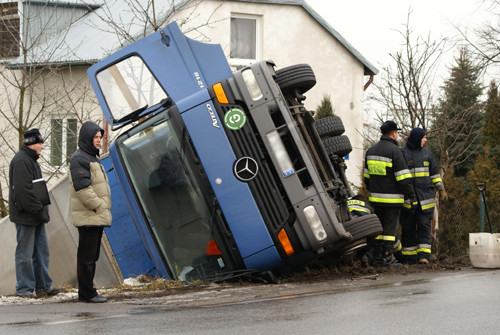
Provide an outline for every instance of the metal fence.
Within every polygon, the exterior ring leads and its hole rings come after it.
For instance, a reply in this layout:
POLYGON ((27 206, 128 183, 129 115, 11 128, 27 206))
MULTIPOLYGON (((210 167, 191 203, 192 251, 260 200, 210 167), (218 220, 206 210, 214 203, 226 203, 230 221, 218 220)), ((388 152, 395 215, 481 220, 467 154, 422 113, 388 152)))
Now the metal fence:
POLYGON ((500 200, 487 200, 485 207, 483 202, 478 199, 476 202, 470 202, 463 200, 449 200, 441 203, 439 207, 439 226, 433 242, 433 251, 439 258, 444 257, 454 257, 461 256, 468 253, 469 247, 469 233, 486 232, 492 232, 486 215, 488 212, 493 232, 500 233, 500 200))

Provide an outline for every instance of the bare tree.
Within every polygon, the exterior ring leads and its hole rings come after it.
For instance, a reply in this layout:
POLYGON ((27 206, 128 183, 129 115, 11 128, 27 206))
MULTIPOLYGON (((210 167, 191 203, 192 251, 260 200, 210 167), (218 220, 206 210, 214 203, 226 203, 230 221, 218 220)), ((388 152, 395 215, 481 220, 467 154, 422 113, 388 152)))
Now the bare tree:
POLYGON ((378 121, 393 119, 406 130, 416 127, 421 127, 426 131, 432 122, 432 114, 436 97, 436 71, 447 42, 445 38, 434 42, 429 35, 425 40, 420 37, 414 38, 410 23, 411 10, 410 9, 403 31, 398 31, 403 41, 401 50, 395 53, 390 53, 393 63, 383 68, 380 80, 376 85, 378 96, 374 98, 387 110, 387 115, 378 115, 378 121))
POLYGON ((116 35, 120 42, 121 47, 127 45, 152 32, 157 31, 165 26, 175 17, 180 27, 189 26, 189 29, 183 31, 185 34, 196 32, 198 36, 193 37, 200 40, 208 39, 201 28, 206 28, 217 22, 213 16, 222 5, 222 3, 217 6, 208 16, 202 18, 198 9, 202 1, 156 0, 115 0, 104 3, 100 10, 93 13, 106 23, 106 28, 99 28, 105 32, 110 32, 116 35), (114 9, 117 2, 119 2, 119 7, 127 7, 127 21, 122 20, 123 12, 116 12, 114 9))
POLYGON ((498 66, 500 63, 500 0, 484 0, 481 6, 485 8, 491 15, 491 20, 484 23, 482 28, 474 29, 470 35, 466 30, 456 27, 469 46, 475 58, 479 60, 479 66, 484 70, 491 66, 498 66))
MULTIPOLYGON (((8 16, 2 19, 2 41, 10 41, 6 46, 2 44, 2 71, 0 71, 0 114, 2 122, 0 122, 0 147, 3 153, 0 163, 0 209, 4 217, 7 213, 6 204, 8 203, 2 186, 8 186, 8 171, 11 158, 19 149, 22 144, 24 132, 31 128, 39 128, 46 139, 52 139, 50 118, 64 119, 70 116, 81 120, 88 119, 92 109, 86 102, 90 87, 84 71, 75 67, 53 61, 53 57, 57 50, 64 47, 65 28, 83 14, 80 10, 67 8, 63 16, 57 9, 60 3, 56 1, 44 3, 40 2, 22 1, 3 5, 9 5, 8 16), (55 35, 59 37, 47 44, 47 39, 55 35)), ((45 171, 49 171, 49 178, 64 171, 67 162, 53 166, 51 157, 43 150, 41 164, 45 171)), ((60 142, 51 140, 46 143, 50 151, 61 151, 60 142)), ((94 102, 91 106, 98 106, 94 102)))

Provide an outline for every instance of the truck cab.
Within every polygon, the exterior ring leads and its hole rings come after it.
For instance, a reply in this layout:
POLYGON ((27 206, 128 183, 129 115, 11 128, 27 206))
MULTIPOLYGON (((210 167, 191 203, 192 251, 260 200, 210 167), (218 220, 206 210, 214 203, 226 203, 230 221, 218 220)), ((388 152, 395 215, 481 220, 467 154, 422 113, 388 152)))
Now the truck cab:
POLYGON ((151 257, 161 275, 178 280, 213 279, 247 271, 270 271, 277 274, 284 273, 320 256, 328 255, 337 257, 363 246, 367 238, 377 235, 383 230, 375 215, 353 218, 347 208, 347 200, 354 195, 345 176, 345 165, 342 157, 350 152, 350 144, 338 117, 316 122, 303 105, 304 94, 315 85, 314 73, 306 63, 278 70, 272 61, 260 61, 232 73, 220 46, 198 42, 185 37, 175 22, 162 29, 118 51, 89 68, 88 75, 104 114, 112 130, 121 132, 109 149, 114 172, 127 200, 128 209, 151 257))

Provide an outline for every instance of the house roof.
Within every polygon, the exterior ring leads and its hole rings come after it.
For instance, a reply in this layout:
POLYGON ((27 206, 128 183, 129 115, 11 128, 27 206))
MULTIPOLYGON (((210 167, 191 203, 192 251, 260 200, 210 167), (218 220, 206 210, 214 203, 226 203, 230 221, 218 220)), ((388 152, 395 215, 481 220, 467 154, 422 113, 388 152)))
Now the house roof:
MULTIPOLYGON (((78 20, 69 27, 49 39, 47 43, 32 48, 27 61, 33 65, 56 64, 93 64, 104 58, 118 49, 132 42, 117 33, 117 29, 121 29, 131 36, 136 38, 144 35, 145 29, 139 22, 137 17, 143 11, 152 11, 147 5, 149 0, 135 0, 136 8, 131 8, 128 3, 122 0, 102 0, 105 4, 96 9, 98 1, 92 1, 92 10, 78 20), (118 22, 120 26, 109 25, 109 15, 113 15, 113 21, 118 22)), ((363 64, 365 75, 373 75, 378 73, 378 69, 374 66, 349 43, 316 12, 304 0, 233 0, 231 1, 301 6, 357 59, 363 64)), ((164 18, 171 16, 173 11, 181 9, 190 4, 192 0, 155 1, 155 11, 157 17, 164 18)), ((9 62, 6 66, 15 68, 22 65, 24 61, 22 56, 9 62)), ((80 3, 77 0, 73 4, 80 3)))
POLYGON ((372 64, 358 51, 337 31, 332 27, 304 0, 232 0, 234 1, 245 2, 273 4, 294 5, 303 7, 317 22, 321 25, 336 39, 356 58, 363 64, 364 68, 365 75, 374 75, 378 73, 378 69, 372 64))
MULTIPOLYGON (((42 0, 21 0, 22 3, 38 4, 46 6, 70 7, 73 8, 77 7, 82 8, 88 8, 95 9, 99 7, 101 7, 100 6, 97 0, 79 0, 64 2, 58 1, 50 2, 52 1, 42 0)), ((1 2, 6 2, 4 1, 0 1, 1 2)), ((8 1, 10 0, 5 0, 8 1)))

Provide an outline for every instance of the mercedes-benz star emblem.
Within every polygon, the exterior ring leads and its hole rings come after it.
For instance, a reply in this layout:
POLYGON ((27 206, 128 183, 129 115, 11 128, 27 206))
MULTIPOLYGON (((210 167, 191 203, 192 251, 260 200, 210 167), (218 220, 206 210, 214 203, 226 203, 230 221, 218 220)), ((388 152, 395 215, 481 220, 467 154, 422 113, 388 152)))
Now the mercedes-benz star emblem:
POLYGON ((234 165, 234 173, 237 178, 241 181, 247 182, 253 179, 257 175, 258 171, 258 164, 253 158, 249 157, 243 157, 238 159, 234 165))

